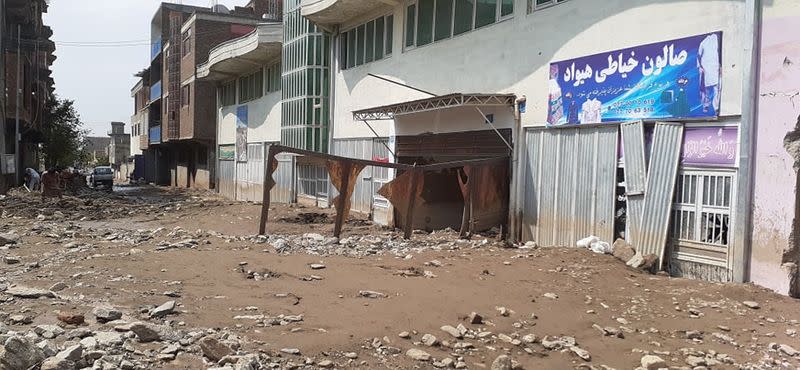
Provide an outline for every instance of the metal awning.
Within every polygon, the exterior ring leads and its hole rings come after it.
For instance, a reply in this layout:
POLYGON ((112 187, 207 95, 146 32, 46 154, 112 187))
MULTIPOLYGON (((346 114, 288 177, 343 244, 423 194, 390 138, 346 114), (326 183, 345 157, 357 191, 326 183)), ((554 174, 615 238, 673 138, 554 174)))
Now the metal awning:
POLYGON ((450 108, 461 107, 514 106, 516 99, 516 95, 512 94, 471 94, 455 93, 453 94, 445 95, 371 108, 354 111, 353 114, 354 120, 360 121, 371 120, 392 120, 396 115, 400 115, 431 111, 450 108))

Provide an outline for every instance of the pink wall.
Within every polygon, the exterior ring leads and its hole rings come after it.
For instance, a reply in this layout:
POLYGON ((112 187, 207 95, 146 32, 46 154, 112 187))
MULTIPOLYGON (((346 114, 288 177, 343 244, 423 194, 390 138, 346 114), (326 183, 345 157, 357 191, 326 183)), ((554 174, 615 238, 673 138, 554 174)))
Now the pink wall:
POLYGON ((800 17, 766 18, 762 30, 760 84, 755 161, 752 253, 750 279, 755 283, 788 295, 790 286, 790 275, 783 263, 783 252, 790 247, 790 236, 795 215, 795 192, 796 174, 793 168, 794 160, 787 152, 783 144, 786 133, 794 129, 800 114, 800 38, 797 26, 800 22, 800 17))

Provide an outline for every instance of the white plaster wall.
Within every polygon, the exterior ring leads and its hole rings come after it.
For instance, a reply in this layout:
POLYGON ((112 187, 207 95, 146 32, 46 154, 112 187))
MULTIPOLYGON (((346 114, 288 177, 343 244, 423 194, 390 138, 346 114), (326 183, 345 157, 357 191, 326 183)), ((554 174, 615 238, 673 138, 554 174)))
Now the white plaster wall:
MULTIPOLYGON (((140 141, 140 136, 134 136, 133 133, 134 133, 133 128, 136 124, 142 123, 144 115, 143 113, 137 113, 131 117, 131 124, 129 129, 130 135, 130 155, 133 156, 141 154, 140 141)), ((143 134, 145 134, 146 128, 142 126, 143 134)))
MULTIPOLYGON (((395 135, 401 136, 428 133, 436 133, 466 131, 491 130, 492 126, 486 123, 482 115, 473 107, 460 107, 406 115, 396 116, 397 125, 395 135)), ((494 114, 493 124, 496 129, 512 128, 514 123, 513 107, 482 107, 481 111, 487 116, 494 114)))
MULTIPOLYGON (((259 142, 280 142, 281 109, 281 91, 277 91, 265 95, 258 99, 242 104, 248 106, 248 142, 254 143, 259 142)), ((236 110, 240 105, 233 105, 218 108, 217 131, 217 145, 235 144, 236 132, 236 110)))
MULTIPOLYGON (((334 138, 374 137, 364 123, 353 121, 351 111, 427 97, 428 95, 367 76, 373 73, 438 94, 458 92, 477 93, 510 93, 527 96, 527 113, 523 115, 523 126, 543 125, 546 121, 549 63, 556 61, 721 30, 723 34, 723 71, 721 115, 741 115, 742 59, 741 43, 744 21, 744 0, 572 0, 527 15, 527 0, 516 0, 513 18, 487 27, 411 50, 403 50, 405 17, 404 4, 394 8, 393 55, 386 59, 335 73, 334 138)), ((389 135, 391 120, 372 123, 381 136, 389 135)), ((378 14, 369 14, 360 21, 378 14)))
POLYGON ((752 218, 753 228, 750 267, 750 280, 757 284, 784 294, 790 293, 792 278, 789 272, 782 267, 784 251, 791 248, 792 224, 795 218, 796 180, 797 174, 793 167, 794 160, 784 147, 783 140, 787 133, 794 129, 800 115, 800 107, 798 97, 800 93, 800 35, 797 31, 800 23, 800 0, 769 0, 764 9, 761 47, 760 84, 755 157, 755 167, 752 218))

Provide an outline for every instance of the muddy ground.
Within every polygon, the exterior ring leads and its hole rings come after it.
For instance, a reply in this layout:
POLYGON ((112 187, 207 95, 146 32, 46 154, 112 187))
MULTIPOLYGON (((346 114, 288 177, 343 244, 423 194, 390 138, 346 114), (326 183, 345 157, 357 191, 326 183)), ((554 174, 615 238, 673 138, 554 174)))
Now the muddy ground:
POLYGON ((614 257, 576 248, 508 247, 491 234, 460 241, 455 232, 416 233, 406 242, 398 232, 356 218, 348 222, 341 240, 332 239, 332 211, 279 205, 272 208, 268 236, 256 236, 260 205, 228 201, 213 194, 151 187, 121 187, 114 193, 86 191, 79 196, 46 200, 16 190, 0 201, 0 235, 16 241, 0 247, 0 337, 7 344, 0 351, 0 370, 21 355, 42 368, 69 368, 190 369, 224 367, 239 369, 284 368, 510 368, 499 355, 508 355, 516 368, 535 369, 603 368, 632 369, 640 366, 696 369, 755 368, 798 368, 800 302, 751 285, 711 283, 649 274, 630 269, 614 257), (10 349, 9 338, 17 336, 36 346, 23 356, 10 349), (95 315, 97 307, 120 311, 121 317, 103 324, 95 315), (162 334, 151 341, 128 325, 135 322, 162 334), (41 298, 22 298, 19 288, 40 288, 41 298), (84 316, 84 323, 76 325, 59 321, 58 316, 84 316), (176 301, 175 309, 153 310, 168 301, 176 301), (63 351, 80 346, 80 355, 63 351), (474 311, 482 320, 469 317, 474 311))

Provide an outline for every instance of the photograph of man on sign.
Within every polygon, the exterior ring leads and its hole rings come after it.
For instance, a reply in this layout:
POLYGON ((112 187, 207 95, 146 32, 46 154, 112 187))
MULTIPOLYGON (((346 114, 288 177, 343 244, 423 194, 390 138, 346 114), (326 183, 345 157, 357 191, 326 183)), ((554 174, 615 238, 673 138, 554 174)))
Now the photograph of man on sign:
POLYGON ((709 112, 709 108, 713 106, 713 112, 718 114, 720 103, 720 88, 721 70, 719 54, 719 37, 715 32, 707 36, 701 43, 698 50, 698 68, 700 72, 700 90, 703 107, 703 112, 709 112))

